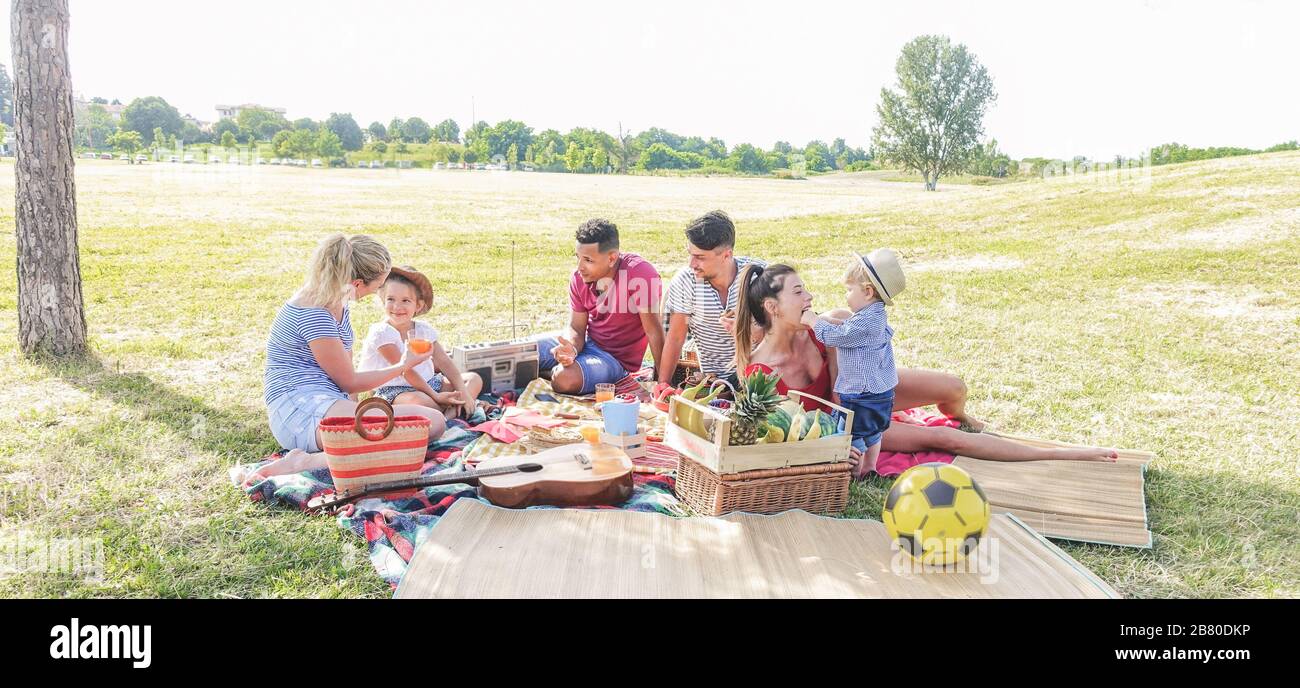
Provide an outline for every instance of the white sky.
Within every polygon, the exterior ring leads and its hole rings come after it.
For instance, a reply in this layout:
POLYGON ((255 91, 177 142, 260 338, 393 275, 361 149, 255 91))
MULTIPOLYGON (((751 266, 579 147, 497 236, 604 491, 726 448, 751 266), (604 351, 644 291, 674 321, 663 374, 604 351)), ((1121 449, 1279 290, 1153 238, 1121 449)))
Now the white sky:
MULTIPOLYGON (((1104 159, 1172 140, 1195 146, 1235 145, 1259 148, 1300 136, 1300 92, 1295 49, 1300 32, 1300 2, 1073 1, 1069 2, 711 2, 591 2, 245 1, 71 0, 71 68, 76 92, 126 101, 155 94, 202 120, 215 120, 214 104, 253 102, 287 108, 289 117, 323 118, 333 111, 352 112, 360 125, 418 114, 432 124, 448 116, 468 128, 473 97, 478 120, 522 119, 536 130, 581 126, 638 131, 655 125, 680 133, 762 145, 844 137, 850 145, 867 146, 881 86, 894 85, 894 63, 904 42, 922 33, 943 33, 968 46, 989 69, 1001 97, 986 118, 986 130, 1012 157, 1085 155, 1104 159)), ((0 11, 0 30, 9 35, 9 13, 0 11)))

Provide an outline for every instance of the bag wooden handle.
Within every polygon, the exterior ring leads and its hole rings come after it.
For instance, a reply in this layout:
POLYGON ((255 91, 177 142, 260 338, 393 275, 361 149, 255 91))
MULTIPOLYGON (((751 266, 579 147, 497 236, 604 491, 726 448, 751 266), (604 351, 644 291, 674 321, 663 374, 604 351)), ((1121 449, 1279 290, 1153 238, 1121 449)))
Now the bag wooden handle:
POLYGON ((378 441, 386 438, 392 431, 394 427, 394 412, 390 403, 381 397, 371 397, 359 403, 356 407, 354 421, 354 428, 357 434, 362 438, 369 441, 378 441), (383 411, 386 417, 386 426, 380 435, 376 436, 365 431, 363 421, 364 414, 373 407, 383 411))

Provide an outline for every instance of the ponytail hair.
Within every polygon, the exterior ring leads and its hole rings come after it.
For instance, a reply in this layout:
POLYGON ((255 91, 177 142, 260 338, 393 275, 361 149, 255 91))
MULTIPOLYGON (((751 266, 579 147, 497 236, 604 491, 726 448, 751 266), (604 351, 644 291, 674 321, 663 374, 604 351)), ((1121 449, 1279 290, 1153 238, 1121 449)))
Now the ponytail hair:
POLYGON ((348 289, 352 281, 359 279, 368 284, 388 272, 391 267, 391 258, 386 248, 367 234, 348 237, 340 233, 329 236, 320 243, 313 253, 305 282, 294 298, 302 305, 310 307, 332 308, 344 302, 348 296, 348 289))
POLYGON ((743 376, 744 370, 748 367, 753 346, 751 332, 755 324, 765 331, 770 329, 772 323, 764 307, 766 300, 770 298, 776 299, 784 286, 785 277, 796 272, 792 267, 784 264, 776 264, 765 267, 757 264, 746 265, 739 275, 740 281, 737 298, 737 310, 735 326, 736 356, 736 365, 737 375, 743 376))

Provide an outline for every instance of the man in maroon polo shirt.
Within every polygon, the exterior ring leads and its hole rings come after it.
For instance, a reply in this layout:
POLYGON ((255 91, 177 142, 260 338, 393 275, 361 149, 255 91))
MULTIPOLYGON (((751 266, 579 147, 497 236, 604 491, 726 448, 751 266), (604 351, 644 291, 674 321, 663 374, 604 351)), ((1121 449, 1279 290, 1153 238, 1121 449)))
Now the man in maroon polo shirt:
POLYGON ((635 253, 620 252, 618 230, 614 223, 604 219, 593 219, 581 224, 576 233, 576 252, 577 266, 569 285, 571 315, 568 327, 556 337, 539 338, 539 368, 544 377, 549 375, 555 392, 570 394, 591 394, 598 383, 613 383, 640 369, 648 346, 657 367, 665 338, 662 319, 662 286, 659 274, 653 265, 635 253))

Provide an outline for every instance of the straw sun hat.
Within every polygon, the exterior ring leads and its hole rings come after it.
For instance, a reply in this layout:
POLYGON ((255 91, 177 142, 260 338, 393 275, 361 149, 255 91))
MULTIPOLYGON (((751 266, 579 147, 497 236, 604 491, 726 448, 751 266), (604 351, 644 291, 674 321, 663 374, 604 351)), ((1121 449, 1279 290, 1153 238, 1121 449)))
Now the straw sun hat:
POLYGON ((885 305, 892 305, 894 298, 905 289, 905 277, 899 261, 899 255, 891 249, 883 248, 871 252, 865 257, 857 252, 853 253, 862 263, 866 269, 868 276, 878 295, 885 305))
POLYGON ((414 285, 417 292, 417 298, 423 303, 423 307, 414 314, 418 317, 431 309, 433 298, 433 290, 430 280, 412 266, 392 266, 390 276, 394 275, 402 277, 414 285))

